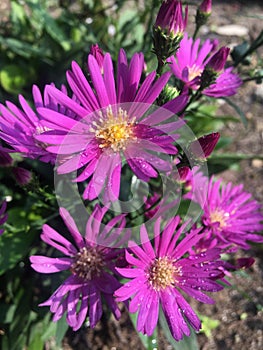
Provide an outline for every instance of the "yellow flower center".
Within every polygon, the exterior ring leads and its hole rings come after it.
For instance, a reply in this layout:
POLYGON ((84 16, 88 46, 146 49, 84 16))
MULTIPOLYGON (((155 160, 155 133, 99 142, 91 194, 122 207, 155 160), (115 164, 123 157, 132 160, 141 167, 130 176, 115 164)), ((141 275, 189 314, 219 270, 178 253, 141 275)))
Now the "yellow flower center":
POLYGON ((176 277, 176 273, 178 273, 178 269, 174 266, 172 261, 169 257, 165 256, 166 257, 161 257, 156 259, 150 267, 148 272, 147 274, 148 280, 151 286, 157 291, 163 290, 164 289, 169 286, 174 286, 175 279, 176 277))
POLYGON ((99 250, 93 247, 88 248, 84 247, 76 254, 73 264, 71 266, 71 271, 72 273, 77 275, 81 278, 87 281, 99 276, 101 276, 100 275, 105 264, 102 254, 99 250))
POLYGON ((190 67, 188 65, 188 80, 190 81, 197 77, 198 76, 200 76, 203 70, 204 69, 202 69, 198 66, 195 64, 194 65, 190 67))
POLYGON ((216 223, 218 222, 221 229, 225 227, 227 225, 227 221, 229 217, 229 213, 225 212, 222 210, 216 209, 216 210, 210 213, 210 222, 212 223, 216 223))
POLYGON ((118 152, 126 149, 127 143, 132 140, 137 140, 136 136, 134 135, 135 117, 131 120, 129 118, 126 111, 120 108, 118 109, 117 113, 114 113, 111 106, 107 107, 105 115, 100 111, 100 116, 99 121, 93 122, 93 127, 89 130, 95 133, 95 136, 99 142, 99 147, 103 149, 107 149, 111 148, 114 152, 118 152))

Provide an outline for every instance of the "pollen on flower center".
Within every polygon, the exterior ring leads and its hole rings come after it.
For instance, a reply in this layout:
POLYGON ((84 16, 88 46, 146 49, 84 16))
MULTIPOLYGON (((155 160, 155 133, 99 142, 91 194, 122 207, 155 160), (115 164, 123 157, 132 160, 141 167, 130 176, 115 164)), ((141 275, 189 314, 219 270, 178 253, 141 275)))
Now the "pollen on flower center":
POLYGON ((172 260, 168 257, 164 256, 166 257, 161 257, 156 259, 152 264, 149 269, 147 274, 148 280, 150 284, 154 289, 158 291, 164 289, 169 286, 173 286, 176 276, 174 275, 178 272, 176 267, 173 264, 172 260))
POLYGON ((126 111, 121 108, 120 107, 116 113, 114 113, 111 106, 106 108, 106 113, 104 114, 100 112, 100 117, 98 121, 93 121, 93 127, 89 130, 95 133, 95 136, 99 143, 99 147, 103 149, 111 148, 114 152, 118 152, 126 149, 127 143, 131 140, 136 140, 136 137, 134 133, 135 117, 130 120, 128 115, 126 111))
POLYGON ((94 278, 96 275, 96 277, 100 276, 100 275, 105 264, 102 254, 97 248, 91 247, 89 248, 85 247, 80 249, 80 250, 75 256, 74 262, 71 266, 71 271, 72 273, 77 275, 81 278, 85 280, 90 280, 94 278))
POLYGON ((195 64, 194 64, 190 67, 189 65, 188 68, 188 80, 190 81, 197 77, 198 76, 200 76, 203 70, 204 69, 202 69, 198 66, 195 64))
POLYGON ((215 223, 218 222, 220 228, 224 228, 227 224, 227 221, 229 217, 229 213, 227 213, 222 210, 216 209, 216 210, 210 213, 210 221, 211 223, 215 223))

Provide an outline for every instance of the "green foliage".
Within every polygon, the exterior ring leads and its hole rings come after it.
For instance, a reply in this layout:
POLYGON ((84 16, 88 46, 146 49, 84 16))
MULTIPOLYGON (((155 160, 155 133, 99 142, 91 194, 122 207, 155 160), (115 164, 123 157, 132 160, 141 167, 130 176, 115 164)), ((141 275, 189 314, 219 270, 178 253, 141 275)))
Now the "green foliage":
MULTIPOLYGON (((154 350, 158 348, 157 333, 157 327, 154 332, 151 336, 148 336, 144 335, 139 332, 137 332, 138 335, 143 345, 146 350, 154 350)), ((130 318, 134 326, 135 331, 136 329, 137 320, 138 314, 136 313, 132 313, 134 314, 130 314, 130 318)))
POLYGON ((200 332, 203 332, 208 338, 211 337, 212 333, 212 330, 216 329, 220 324, 220 322, 219 320, 215 320, 211 318, 204 315, 199 315, 199 317, 202 322, 202 328, 200 332))
POLYGON ((188 337, 184 336, 182 340, 178 342, 174 340, 174 339, 171 334, 165 317, 163 312, 161 308, 160 307, 159 317, 159 321, 162 329, 166 337, 169 342, 173 347, 174 350, 197 350, 199 349, 197 341, 196 334, 193 330, 189 324, 189 327, 191 331, 191 335, 188 337))

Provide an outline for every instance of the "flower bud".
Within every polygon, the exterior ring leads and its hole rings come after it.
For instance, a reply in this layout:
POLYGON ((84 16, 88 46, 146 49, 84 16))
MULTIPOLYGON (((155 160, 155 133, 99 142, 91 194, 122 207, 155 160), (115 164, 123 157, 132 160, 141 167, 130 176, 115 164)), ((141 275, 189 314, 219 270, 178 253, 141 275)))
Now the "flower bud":
POLYGON ((91 53, 95 58, 96 59, 102 73, 103 73, 103 68, 104 54, 102 50, 99 46, 98 44, 94 44, 96 45, 91 45, 90 51, 90 55, 91 53))
POLYGON ((29 184, 29 183, 32 179, 32 175, 30 171, 21 167, 14 167, 12 170, 12 172, 18 184, 22 186, 29 184))
MULTIPOLYGON (((7 206, 6 201, 3 201, 0 207, 0 226, 4 224, 7 220, 8 218, 8 214, 5 213, 6 209, 7 206)), ((0 228, 0 236, 4 231, 4 229, 0 228)))
POLYGON ((214 84, 218 76, 224 68, 230 49, 226 47, 222 47, 212 56, 206 65, 201 77, 200 89, 201 91, 207 88, 211 85, 214 84))
POLYGON ((188 9, 186 6, 185 14, 185 18, 183 18, 182 4, 180 1, 174 0, 167 0, 162 2, 162 4, 157 16, 155 24, 155 27, 159 27, 167 32, 175 36, 179 33, 183 34, 184 31, 187 24, 187 21, 188 9))
POLYGON ((179 47, 180 42, 187 24, 188 12, 188 7, 185 8, 185 16, 183 17, 182 5, 181 1, 173 0, 167 0, 163 2, 157 15, 156 21, 153 27, 153 50, 157 56, 158 60, 164 63, 168 57, 172 56, 176 51, 179 47))
POLYGON ((204 160, 211 155, 220 137, 220 135, 217 131, 216 133, 212 133, 201 137, 191 143, 189 147, 189 150, 195 159, 200 160, 204 160))
POLYGON ((208 19, 211 14, 212 10, 212 0, 203 0, 203 1, 199 7, 197 8, 196 17, 195 19, 197 27, 199 28, 203 25, 206 24, 208 19))
POLYGON ((144 197, 145 205, 145 217, 148 219, 152 218, 160 208, 160 203, 161 195, 155 192, 154 193, 151 197, 148 198, 144 197))
POLYGON ((199 11, 202 13, 209 14, 211 14, 212 10, 212 0, 203 0, 203 1, 199 7, 199 11))
POLYGON ((6 152, 6 149, 0 146, 0 166, 3 167, 7 167, 12 165, 13 161, 12 157, 10 156, 8 152, 6 152))
POLYGON ((211 69, 216 72, 220 73, 224 68, 227 58, 229 54, 230 49, 226 47, 222 47, 211 57, 206 66, 206 67, 211 69))

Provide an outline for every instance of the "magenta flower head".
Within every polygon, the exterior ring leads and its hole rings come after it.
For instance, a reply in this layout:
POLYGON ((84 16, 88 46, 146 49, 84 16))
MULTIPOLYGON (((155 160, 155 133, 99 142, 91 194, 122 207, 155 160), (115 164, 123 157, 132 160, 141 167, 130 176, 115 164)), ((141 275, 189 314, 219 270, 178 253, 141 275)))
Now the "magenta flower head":
POLYGON ((211 14, 212 10, 212 0, 203 0, 199 7, 198 8, 201 13, 206 14, 211 14))
POLYGON ((41 237, 43 241, 60 251, 64 256, 60 257, 31 256, 30 259, 33 269, 41 273, 55 273, 64 271, 68 271, 70 275, 45 303, 40 304, 40 306, 50 306, 50 311, 54 314, 53 321, 58 321, 66 312, 67 318, 67 322, 75 331, 79 329, 88 315, 90 325, 93 329, 102 316, 102 295, 117 320, 120 316, 120 312, 113 296, 114 291, 121 286, 118 280, 114 277, 117 258, 123 254, 123 250, 116 247, 127 240, 127 231, 120 240, 120 236, 125 226, 125 220, 123 215, 116 216, 105 226, 101 223, 108 208, 101 208, 97 205, 87 222, 85 236, 83 237, 80 233, 70 214, 63 208, 60 209, 60 213, 72 237, 74 242, 69 241, 48 225, 44 225, 41 237))
POLYGON ((263 243, 263 236, 254 233, 263 230, 263 216, 260 212, 261 207, 259 203, 251 198, 251 194, 243 190, 243 185, 234 186, 230 183, 223 185, 221 180, 215 181, 213 177, 209 180, 207 195, 205 198, 201 199, 204 212, 202 219, 204 225, 209 228, 211 233, 206 241, 207 245, 212 240, 216 240, 218 246, 225 248, 231 247, 246 249, 250 248, 248 241, 259 243, 263 243))
POLYGON ((209 96, 218 98, 219 97, 230 96, 235 94, 242 83, 241 79, 240 79, 237 74, 232 73, 233 67, 230 67, 219 72, 215 70, 221 68, 225 63, 226 55, 228 55, 228 48, 223 48, 213 59, 211 63, 210 59, 217 48, 218 42, 207 39, 201 47, 199 38, 194 41, 186 33, 180 43, 180 47, 175 56, 171 56, 167 61, 170 63, 169 65, 174 75, 185 84, 185 86, 191 89, 196 90, 200 88, 201 78, 207 64, 210 60, 210 67, 214 70, 214 80, 211 85, 203 89, 202 94, 209 96))
POLYGON ((204 160, 211 155, 220 137, 220 133, 216 132, 201 137, 191 143, 189 147, 189 150, 194 159, 199 160, 204 160))
MULTIPOLYGON (((7 206, 6 201, 3 201, 1 206, 0 209, 0 226, 1 226, 6 222, 8 218, 8 214, 6 212, 5 214, 6 208, 7 206)), ((4 229, 0 228, 0 234, 1 236, 4 231, 4 229)))
POLYGON ((90 51, 90 55, 91 53, 95 58, 97 61, 100 68, 103 74, 103 68, 104 54, 102 50, 99 46, 98 44, 93 44, 95 45, 91 45, 90 51))
POLYGON ((49 94, 57 103, 70 109, 77 114, 78 120, 69 117, 62 113, 45 108, 38 108, 39 112, 52 130, 36 136, 37 140, 47 145, 47 150, 54 154, 58 155, 58 174, 66 174, 81 171, 74 181, 81 182, 88 180, 88 184, 85 189, 83 195, 84 199, 92 200, 103 193, 106 202, 115 200, 119 197, 122 162, 126 161, 135 175, 143 181, 149 181, 150 178, 158 176, 158 171, 168 171, 171 167, 169 161, 163 159, 153 152, 157 151, 164 155, 177 153, 173 138, 168 134, 175 131, 175 123, 170 121, 173 114, 183 109, 187 102, 188 96, 184 94, 164 104, 161 112, 146 113, 157 98, 170 77, 169 71, 156 80, 156 72, 150 72, 139 86, 144 65, 144 58, 142 53, 135 53, 129 64, 125 52, 120 50, 117 68, 117 78, 115 82, 112 58, 108 52, 103 59, 103 75, 96 59, 92 54, 88 56, 88 68, 91 78, 92 86, 86 79, 82 71, 76 62, 72 62, 72 70, 67 73, 68 83, 79 101, 78 104, 51 85, 46 88, 49 94))
POLYGON ((185 299, 181 292, 204 303, 214 303, 213 299, 202 292, 215 292, 224 288, 215 281, 222 277, 222 273, 218 268, 223 264, 220 260, 220 249, 211 249, 198 254, 189 255, 189 251, 203 236, 199 229, 193 229, 182 238, 187 223, 178 228, 181 217, 177 216, 169 221, 160 236, 160 218, 155 222, 154 231, 154 248, 150 242, 145 226, 143 225, 140 232, 142 245, 139 246, 130 241, 130 249, 126 251, 126 259, 130 266, 129 268, 117 268, 118 272, 130 280, 115 292, 117 302, 131 299, 128 310, 133 313, 138 311, 137 330, 144 334, 151 335, 156 327, 160 305, 162 308, 172 335, 178 341, 182 339, 184 335, 190 336, 190 330, 186 322, 196 331, 200 330, 201 322, 191 307, 185 299))
POLYGON ((159 27, 163 30, 165 30, 173 36, 182 35, 187 25, 188 13, 188 7, 186 7, 185 12, 185 16, 183 19, 183 14, 182 5, 181 1, 173 0, 166 0, 163 1, 156 18, 155 27, 159 27))
MULTIPOLYGON (((36 112, 30 106, 23 96, 19 95, 19 100, 21 107, 21 109, 11 102, 6 100, 6 106, 0 104, 0 137, 8 143, 15 151, 20 153, 24 156, 34 159, 39 158, 41 161, 54 163, 56 157, 51 153, 46 151, 46 145, 36 140, 35 136, 40 134, 49 129, 48 125, 43 121, 40 115, 36 112)), ((74 113, 66 111, 64 107, 60 108, 53 99, 44 92, 44 97, 43 99, 38 87, 34 85, 32 91, 35 108, 46 106, 53 110, 60 110, 65 113, 69 113, 71 117, 74 113)), ((62 86, 62 93, 66 94, 66 89, 62 86)))

